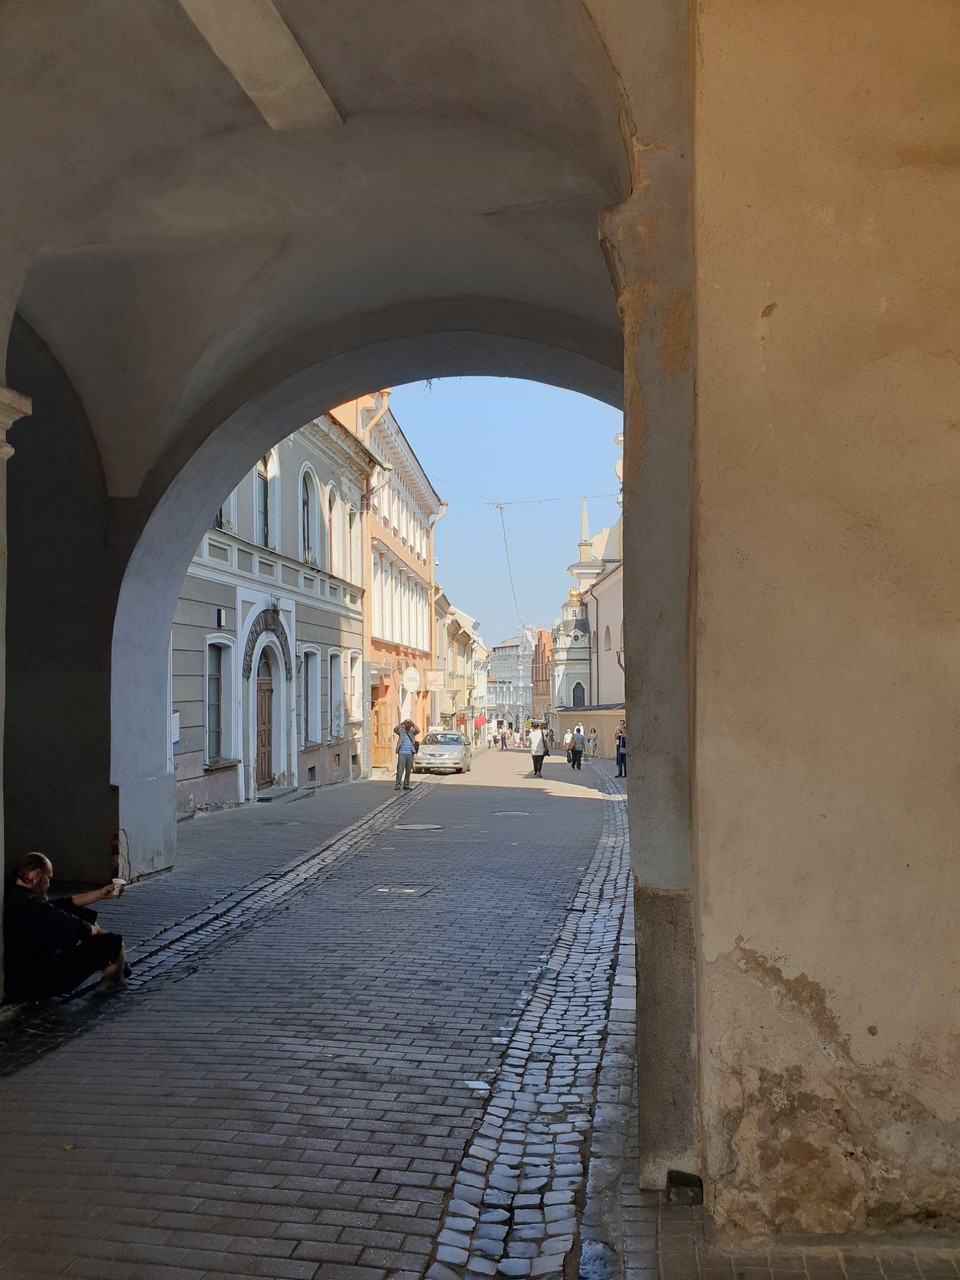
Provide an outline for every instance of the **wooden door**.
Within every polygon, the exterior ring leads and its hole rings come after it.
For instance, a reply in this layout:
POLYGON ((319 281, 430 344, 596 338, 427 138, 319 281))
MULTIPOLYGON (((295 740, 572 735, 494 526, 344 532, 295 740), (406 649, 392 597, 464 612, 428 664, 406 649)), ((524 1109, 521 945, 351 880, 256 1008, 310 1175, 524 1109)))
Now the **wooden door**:
POLYGON ((270 786, 273 780, 273 755, 272 740, 273 718, 273 683, 268 659, 263 655, 259 663, 257 677, 257 714, 256 725, 257 731, 256 784, 258 789, 270 786))
POLYGON ((389 705, 384 701, 373 702, 372 717, 371 763, 373 767, 393 767, 395 763, 395 740, 389 705))

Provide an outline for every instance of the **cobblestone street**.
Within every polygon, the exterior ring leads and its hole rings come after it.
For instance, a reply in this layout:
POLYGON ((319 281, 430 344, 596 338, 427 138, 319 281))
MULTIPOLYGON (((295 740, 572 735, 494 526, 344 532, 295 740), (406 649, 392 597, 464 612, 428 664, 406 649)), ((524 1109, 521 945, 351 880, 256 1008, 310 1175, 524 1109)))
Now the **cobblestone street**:
POLYGON ((1 1274, 136 1280, 238 1276, 347 1278, 558 1275, 573 1247, 585 1165, 627 887, 622 797, 600 772, 572 773, 557 755, 535 783, 526 753, 478 752, 469 776, 422 780, 402 798, 384 781, 341 787, 196 819, 181 826, 179 869, 133 887, 100 917, 133 942, 134 979, 126 992, 107 1001, 83 996, 3 1027, 1 1274))

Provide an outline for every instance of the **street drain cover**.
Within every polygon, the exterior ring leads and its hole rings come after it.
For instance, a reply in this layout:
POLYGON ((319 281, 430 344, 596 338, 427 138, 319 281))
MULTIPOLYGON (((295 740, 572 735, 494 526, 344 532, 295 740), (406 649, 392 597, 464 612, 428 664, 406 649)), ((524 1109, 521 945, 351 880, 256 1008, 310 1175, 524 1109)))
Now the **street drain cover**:
POLYGON ((421 831, 430 830, 443 830, 442 824, 394 824, 394 829, 399 830, 421 831))
POLYGON ((390 896, 410 898, 423 896, 431 891, 434 886, 396 885, 381 886, 381 885, 362 890, 357 896, 390 896))
POLYGON ((529 811, 497 811, 493 816, 531 816, 529 811))

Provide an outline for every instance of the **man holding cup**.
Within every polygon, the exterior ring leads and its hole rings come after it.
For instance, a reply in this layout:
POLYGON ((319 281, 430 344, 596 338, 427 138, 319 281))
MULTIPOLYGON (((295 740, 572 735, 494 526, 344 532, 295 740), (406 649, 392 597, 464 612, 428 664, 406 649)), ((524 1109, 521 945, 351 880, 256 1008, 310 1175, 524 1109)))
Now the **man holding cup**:
POLYGON ((11 873, 4 900, 4 996, 13 1001, 38 1001, 69 992, 96 972, 102 972, 97 991, 105 995, 122 988, 126 966, 122 935, 101 930, 91 903, 122 895, 126 884, 117 879, 101 888, 50 901, 46 895, 53 875, 53 866, 47 856, 33 851, 20 860, 11 873))

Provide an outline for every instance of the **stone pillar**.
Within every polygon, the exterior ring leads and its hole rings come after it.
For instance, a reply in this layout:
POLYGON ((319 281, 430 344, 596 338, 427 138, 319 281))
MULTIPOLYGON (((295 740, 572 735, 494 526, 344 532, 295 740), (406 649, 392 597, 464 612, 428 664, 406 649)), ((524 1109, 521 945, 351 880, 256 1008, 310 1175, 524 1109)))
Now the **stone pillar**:
POLYGON ((697 389, 697 609, 696 788, 701 1113, 707 1190, 715 1220, 729 1232, 845 1232, 947 1222, 960 1216, 960 988, 958 765, 960 761, 960 510, 956 484, 960 452, 960 176, 956 127, 960 105, 960 7, 947 2, 748 5, 740 0, 698 4, 696 113, 697 389))
POLYGON ((689 647, 693 382, 690 357, 691 309, 688 147, 684 152, 682 128, 677 141, 632 139, 634 193, 624 203, 607 211, 601 222, 602 241, 617 295, 624 333, 625 444, 623 465, 625 682, 628 730, 629 824, 634 875, 638 987, 638 1094, 641 1182, 649 1188, 663 1188, 668 1168, 698 1172, 696 1107, 694 937, 691 885, 691 789, 689 748, 692 668, 689 647))
MULTIPOLYGON (((31 399, 0 383, 0 464, 0 511, 0 641, 2 660, 0 664, 0 724, 2 724, 5 695, 6 648, 5 644, 7 543, 6 528, 6 464, 15 451, 6 438, 8 430, 20 419, 29 415, 31 408, 31 399)), ((0 807, 2 807, 2 735, 0 735, 0 807)), ((2 904, 3 887, 0 880, 0 908, 2 904)), ((2 972, 0 972, 0 995, 2 995, 2 972)), ((2 828, 0 828, 0 849, 3 842, 2 828)), ((2 937, 0 937, 0 957, 2 957, 2 937)))

